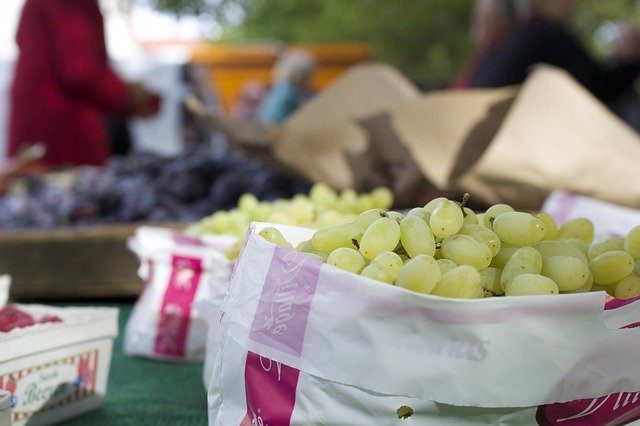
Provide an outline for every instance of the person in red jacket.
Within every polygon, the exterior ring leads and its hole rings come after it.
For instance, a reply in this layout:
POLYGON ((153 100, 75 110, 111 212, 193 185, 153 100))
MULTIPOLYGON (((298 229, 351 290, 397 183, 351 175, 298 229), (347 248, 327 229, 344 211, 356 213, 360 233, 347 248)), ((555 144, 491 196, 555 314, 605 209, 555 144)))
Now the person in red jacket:
POLYGON ((8 156, 13 159, 25 145, 41 142, 47 147, 43 162, 48 166, 77 165, 102 165, 110 154, 110 144, 105 122, 105 114, 132 115, 143 117, 152 116, 158 111, 160 99, 139 85, 124 83, 109 66, 104 35, 104 24, 97 0, 26 0, 22 13, 16 36, 19 52, 11 91, 10 106, 8 156))

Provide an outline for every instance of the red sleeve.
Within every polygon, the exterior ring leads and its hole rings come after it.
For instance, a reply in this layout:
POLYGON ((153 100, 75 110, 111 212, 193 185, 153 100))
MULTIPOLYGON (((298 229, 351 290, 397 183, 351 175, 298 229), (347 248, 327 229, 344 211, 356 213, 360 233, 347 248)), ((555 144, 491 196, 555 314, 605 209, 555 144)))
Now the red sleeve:
POLYGON ((70 92, 108 112, 124 113, 128 107, 128 93, 126 84, 109 68, 104 37, 104 26, 97 0, 41 0, 49 27, 53 52, 56 59, 54 67, 54 71, 60 85, 70 92))

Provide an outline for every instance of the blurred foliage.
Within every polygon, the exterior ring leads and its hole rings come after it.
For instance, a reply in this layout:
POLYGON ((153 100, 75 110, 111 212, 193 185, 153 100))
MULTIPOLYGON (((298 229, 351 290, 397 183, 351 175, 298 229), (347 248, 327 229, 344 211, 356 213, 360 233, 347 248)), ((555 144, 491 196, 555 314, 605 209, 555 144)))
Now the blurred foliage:
MULTIPOLYGON (((340 42, 356 41, 369 43, 372 47, 376 58, 394 65, 407 74, 417 78, 441 78, 456 74, 474 49, 468 32, 470 13, 474 0, 145 0, 159 9, 182 13, 209 14, 223 26, 224 32, 221 41, 263 41, 268 40, 287 43, 340 42)), ((594 34, 605 21, 630 20, 640 22, 640 0, 576 0, 577 10, 575 21, 575 28, 585 43, 602 55, 607 48, 594 34)))

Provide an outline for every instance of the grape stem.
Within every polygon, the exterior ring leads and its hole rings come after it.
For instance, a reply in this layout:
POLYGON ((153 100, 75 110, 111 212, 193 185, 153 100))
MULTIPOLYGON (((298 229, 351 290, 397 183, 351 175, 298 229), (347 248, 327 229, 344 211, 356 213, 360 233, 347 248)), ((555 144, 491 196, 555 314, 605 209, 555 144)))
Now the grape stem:
POLYGON ((493 296, 495 297, 499 296, 499 294, 485 287, 483 287, 483 290, 488 293, 489 293, 493 296))
POLYGON ((467 202, 470 197, 470 194, 468 193, 464 193, 462 197, 462 199, 460 203, 458 203, 463 213, 463 217, 466 217, 467 215, 467 214, 464 209, 465 206, 467 202))
POLYGON ((352 244, 359 250, 360 248, 358 240, 355 237, 351 239, 352 244))

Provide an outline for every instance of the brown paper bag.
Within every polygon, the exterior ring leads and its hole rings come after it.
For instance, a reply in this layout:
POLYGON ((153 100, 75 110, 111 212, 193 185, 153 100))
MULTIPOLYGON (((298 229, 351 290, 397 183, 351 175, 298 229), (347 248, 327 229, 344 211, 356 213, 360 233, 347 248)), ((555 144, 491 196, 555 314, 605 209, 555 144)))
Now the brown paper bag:
POLYGON ((295 112, 292 116, 284 122, 280 136, 273 144, 273 153, 277 160, 293 168, 313 181, 323 181, 337 189, 350 188, 362 189, 362 182, 357 182, 357 176, 362 177, 361 170, 354 171, 358 166, 357 158, 365 157, 367 161, 362 161, 363 170, 370 163, 367 134, 358 124, 358 120, 386 111, 420 96, 419 90, 406 77, 390 66, 376 63, 355 66, 295 112))
POLYGON ((545 66, 536 69, 523 86, 490 145, 477 162, 466 173, 450 184, 463 188, 490 203, 506 202, 522 208, 538 209, 551 190, 563 189, 611 202, 636 208, 640 207, 640 167, 640 138, 635 131, 611 112, 563 70, 545 66))
POLYGON ((447 90, 421 94, 409 80, 389 66, 378 64, 356 66, 302 107, 280 127, 267 129, 250 127, 233 132, 238 140, 248 135, 262 143, 243 142, 251 151, 259 150, 262 155, 289 172, 313 181, 325 182, 337 189, 369 190, 376 185, 389 185, 403 205, 434 188, 449 193, 470 192, 476 204, 507 203, 518 209, 538 209, 549 192, 555 189, 563 189, 619 204, 640 207, 640 190, 635 184, 640 176, 635 164, 640 158, 640 137, 565 72, 549 66, 538 67, 522 86, 497 89, 447 90))

